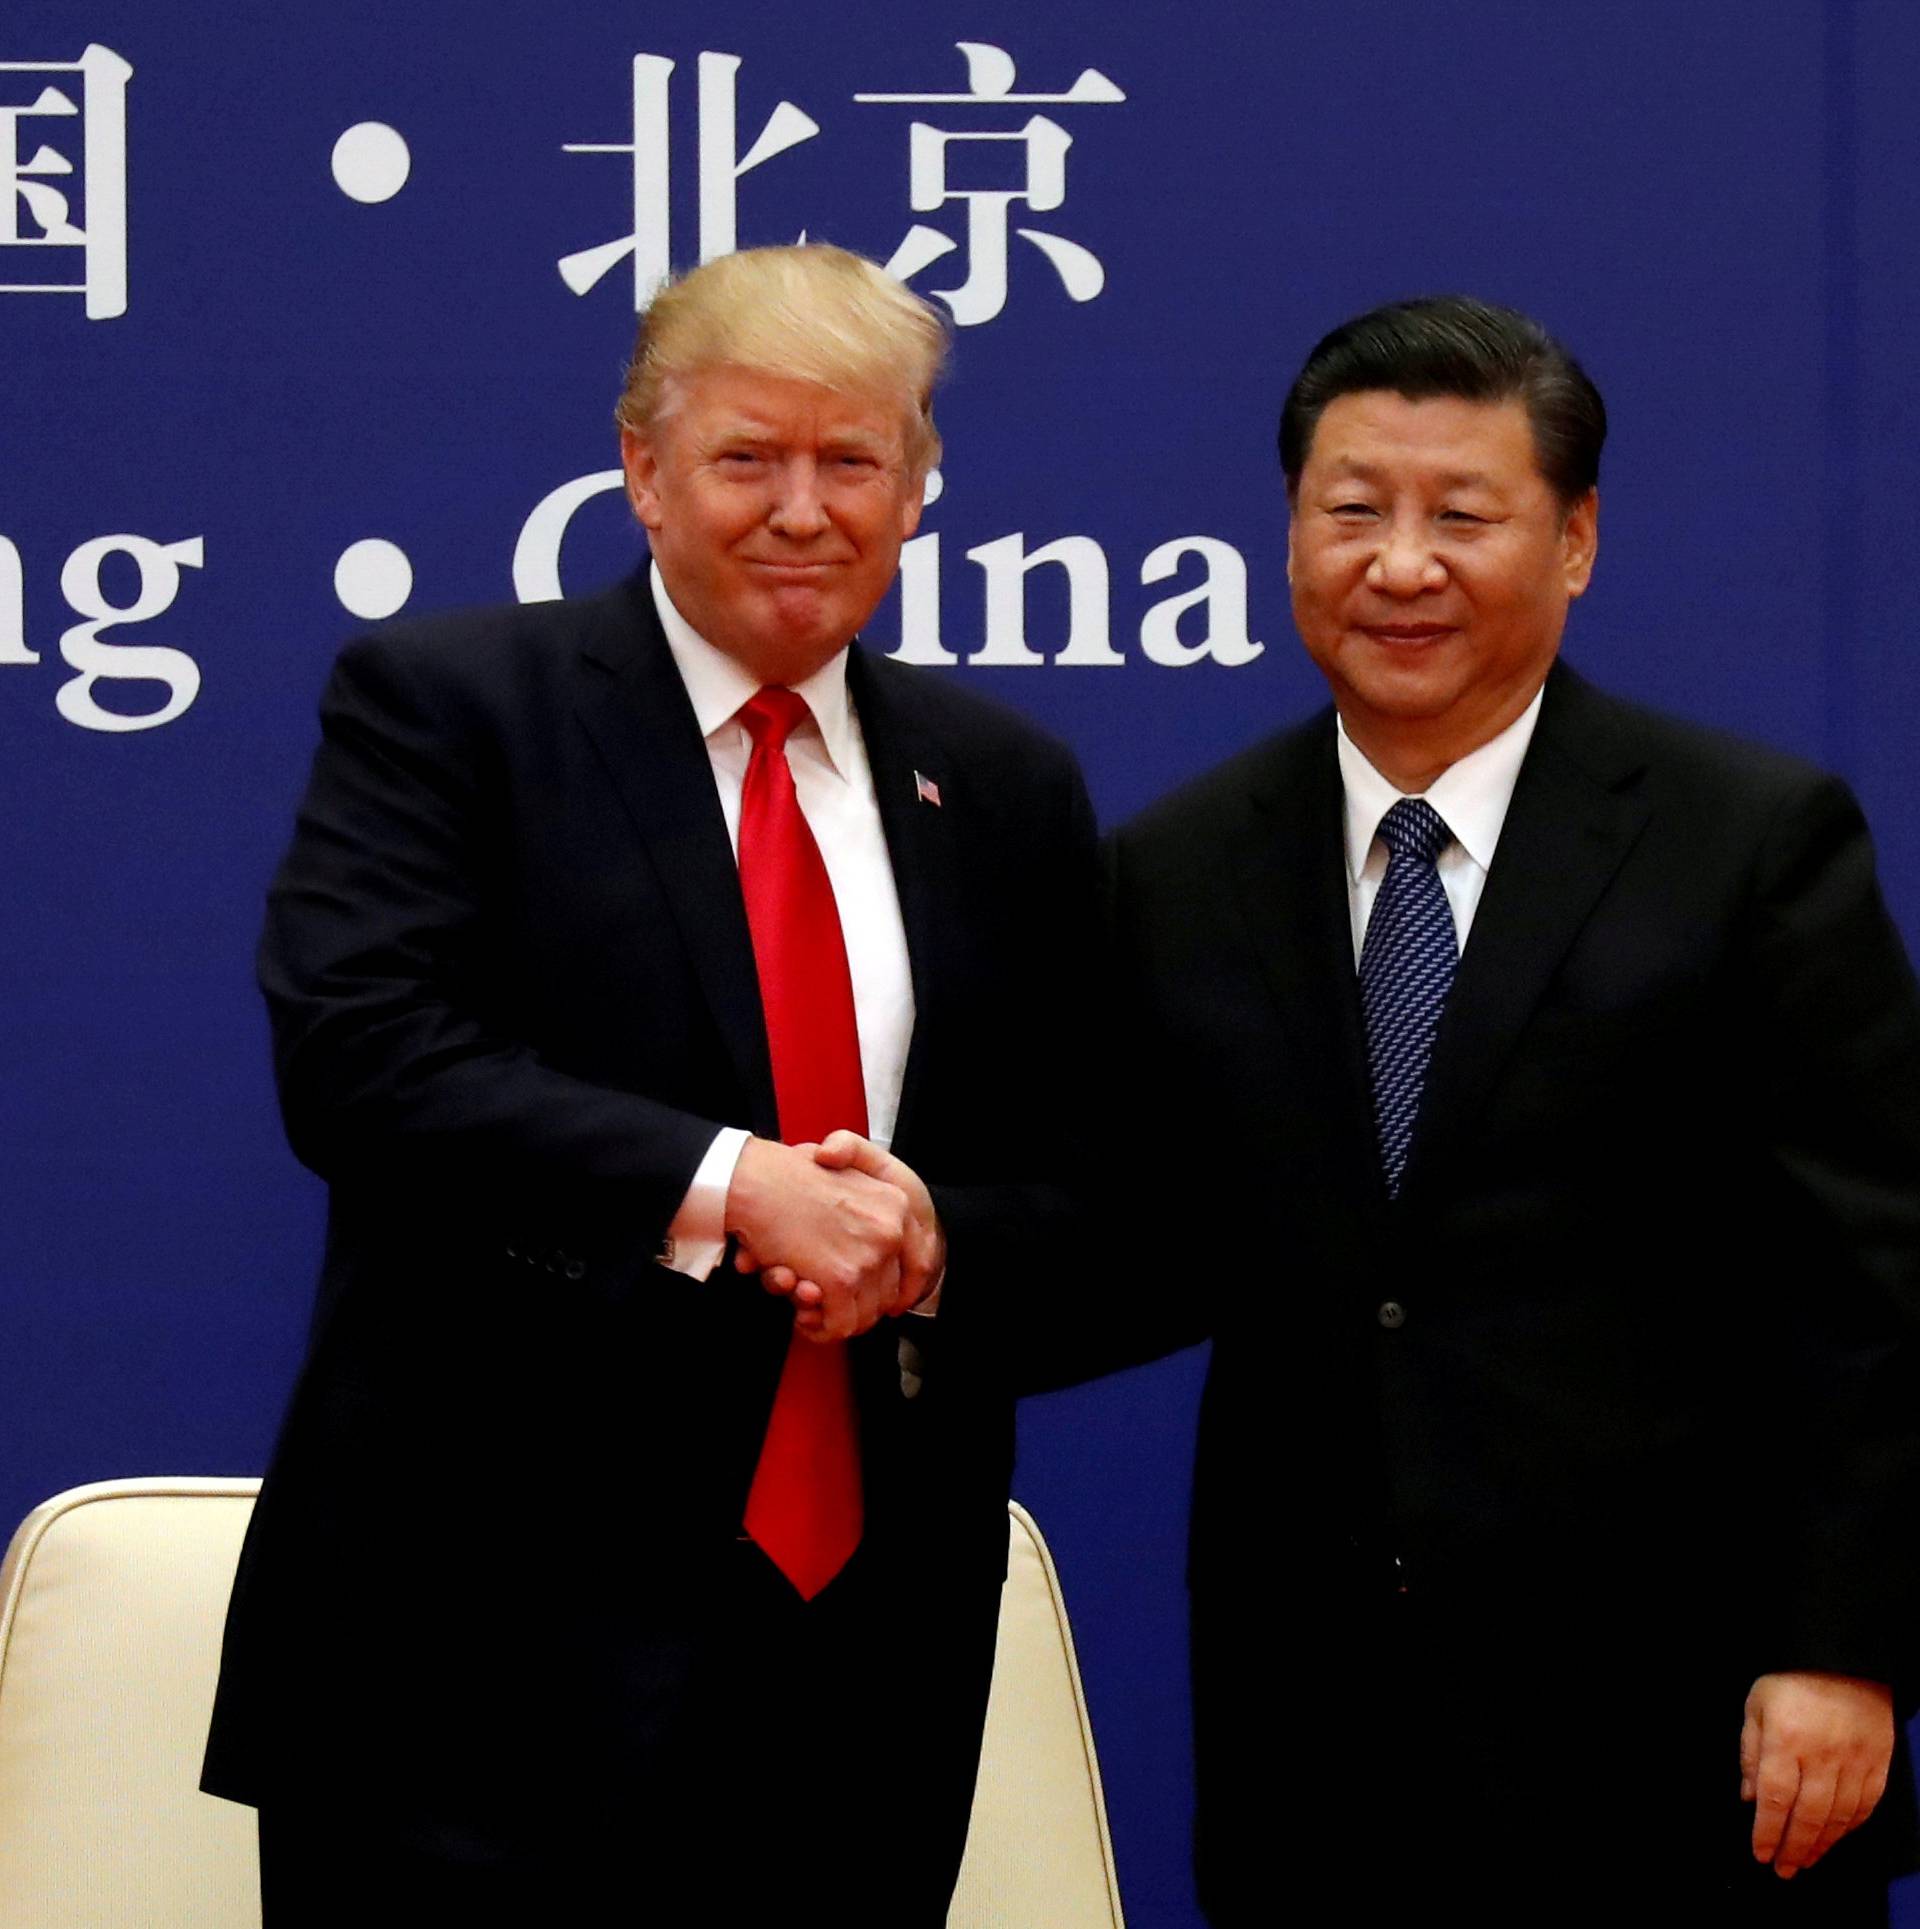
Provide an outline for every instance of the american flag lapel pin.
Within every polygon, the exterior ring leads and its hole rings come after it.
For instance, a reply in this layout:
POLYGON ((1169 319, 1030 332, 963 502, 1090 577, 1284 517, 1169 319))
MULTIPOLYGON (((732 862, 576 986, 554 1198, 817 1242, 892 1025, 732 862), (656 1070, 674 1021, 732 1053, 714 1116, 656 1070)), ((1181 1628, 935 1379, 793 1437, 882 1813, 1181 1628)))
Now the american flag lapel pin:
POLYGON ((917 800, 931 805, 937 808, 941 805, 941 796, 939 786, 931 779, 916 769, 914 773, 915 792, 917 800))

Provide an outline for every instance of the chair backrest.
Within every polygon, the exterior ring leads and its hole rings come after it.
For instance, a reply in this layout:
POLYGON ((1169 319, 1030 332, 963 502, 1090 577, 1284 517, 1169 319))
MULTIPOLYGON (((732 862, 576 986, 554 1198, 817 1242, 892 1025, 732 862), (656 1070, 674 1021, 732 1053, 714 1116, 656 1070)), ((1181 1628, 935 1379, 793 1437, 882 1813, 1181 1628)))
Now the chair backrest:
POLYGON ((1018 1503, 1011 1503, 1009 1562, 980 1770, 965 1858, 948 1919, 949 1929, 1122 1929, 1123 1920, 1096 1754, 1080 1683, 1068 1617, 1051 1556, 1035 1522, 1018 1503))
MULTIPOLYGON (((257 1854, 253 1812, 199 1793, 197 1783, 228 1592, 257 1480, 156 1479, 102 1482, 55 1496, 26 1517, 0 1566, 0 1924, 9 1929, 258 1929, 257 1854)), ((1122 1929, 1099 1775, 1057 1576, 1034 1522, 1016 1503, 1010 1507, 1010 1557, 979 1783, 950 1929, 1122 1929)))
POLYGON ((108 1481, 67 1491, 35 1509, 17 1531, 0 1568, 0 1925, 21 1929, 259 1929, 257 1855, 253 1812, 199 1793, 197 1785, 228 1594, 258 1481, 182 1479, 108 1481))

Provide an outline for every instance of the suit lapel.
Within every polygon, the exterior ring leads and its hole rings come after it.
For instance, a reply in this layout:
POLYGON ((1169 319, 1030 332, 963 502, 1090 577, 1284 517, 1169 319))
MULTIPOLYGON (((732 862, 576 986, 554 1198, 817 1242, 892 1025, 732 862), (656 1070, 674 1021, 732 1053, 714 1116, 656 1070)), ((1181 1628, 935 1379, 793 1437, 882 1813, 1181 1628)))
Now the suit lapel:
POLYGON ((1620 740, 1610 705, 1572 672, 1561 666, 1552 671, 1533 741, 1529 746, 1438 1036, 1401 1197, 1419 1193, 1469 1134, 1541 996, 1643 827, 1650 808, 1640 777, 1645 761, 1620 740))
POLYGON ((576 708, 661 884, 685 950, 750 1104, 755 1131, 777 1138, 777 1116, 755 965, 735 863, 704 740, 659 624, 644 571, 588 606, 576 681, 576 708))
POLYGON ((856 642, 848 658, 848 682, 864 739, 902 915, 915 1003, 914 1029, 904 1072, 894 1140, 909 1143, 926 1057, 922 1040, 940 1034, 941 1008, 952 982, 952 962, 964 952, 954 840, 965 830, 953 811, 964 808, 963 777, 950 739, 941 737, 909 681, 913 674, 868 653, 856 642), (924 777, 943 798, 937 806, 920 793, 924 777))
POLYGON ((1254 946, 1283 1026, 1296 1036, 1299 1074, 1320 1086, 1310 1097, 1313 1113, 1327 1123, 1334 1168, 1350 1181, 1355 1198, 1371 1203, 1381 1192, 1354 964, 1345 858, 1343 795, 1336 758, 1333 713, 1329 710, 1276 743, 1271 759, 1250 788, 1246 835, 1230 839, 1233 875, 1229 896, 1254 946))

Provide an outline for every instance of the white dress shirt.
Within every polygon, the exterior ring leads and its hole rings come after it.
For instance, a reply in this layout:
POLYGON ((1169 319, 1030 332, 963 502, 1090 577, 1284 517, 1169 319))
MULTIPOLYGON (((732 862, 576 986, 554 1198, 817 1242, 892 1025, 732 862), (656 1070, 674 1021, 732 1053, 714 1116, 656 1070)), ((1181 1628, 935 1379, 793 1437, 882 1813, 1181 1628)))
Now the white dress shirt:
MULTIPOLYGON (((1536 692, 1530 704, 1505 730, 1446 769, 1422 795, 1451 831, 1453 840, 1437 855, 1436 866, 1452 912, 1458 947, 1464 949, 1517 781, 1539 714, 1543 692, 1536 692)), ((1370 763, 1338 723, 1337 750, 1345 800, 1346 855, 1354 955, 1357 969, 1374 900, 1387 867, 1389 851, 1377 834, 1381 819, 1404 795, 1370 763)))
MULTIPOLYGON (((845 648, 795 689, 809 712, 787 739, 787 754, 799 804, 827 867, 848 956, 871 1140, 884 1147, 892 1142, 915 1010, 904 926, 863 735, 846 684, 845 648)), ((742 795, 752 744, 738 711, 761 687, 738 663, 696 633, 670 600, 656 564, 651 571, 651 591, 669 646, 704 737, 730 840, 737 856, 742 795)), ((727 1126, 715 1136, 670 1226, 661 1263, 695 1278, 708 1278, 724 1254, 724 1205, 735 1166, 750 1132, 727 1126)))

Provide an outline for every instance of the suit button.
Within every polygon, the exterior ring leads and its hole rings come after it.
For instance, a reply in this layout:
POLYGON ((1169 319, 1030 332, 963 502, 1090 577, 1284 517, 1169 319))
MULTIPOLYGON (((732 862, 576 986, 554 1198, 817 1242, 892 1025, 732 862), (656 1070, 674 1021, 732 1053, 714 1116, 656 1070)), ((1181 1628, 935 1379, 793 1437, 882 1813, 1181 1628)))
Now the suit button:
POLYGON ((1376 1316, 1380 1326, 1388 1330, 1396 1330, 1404 1326, 1407 1317, 1405 1309, 1399 1302, 1392 1300, 1384 1301, 1378 1308, 1376 1316))
POLYGON ((579 1281, 585 1277, 587 1270, 586 1262, 578 1258, 573 1258, 568 1261, 565 1268, 565 1276, 571 1281, 579 1281))

